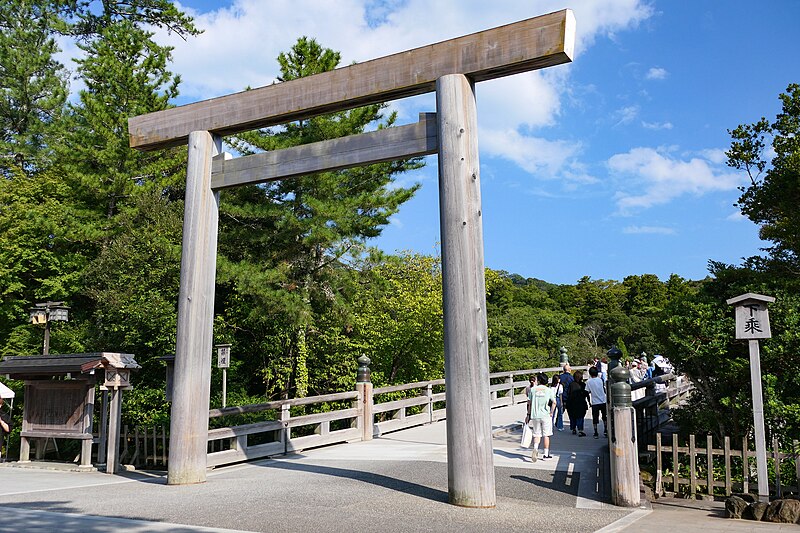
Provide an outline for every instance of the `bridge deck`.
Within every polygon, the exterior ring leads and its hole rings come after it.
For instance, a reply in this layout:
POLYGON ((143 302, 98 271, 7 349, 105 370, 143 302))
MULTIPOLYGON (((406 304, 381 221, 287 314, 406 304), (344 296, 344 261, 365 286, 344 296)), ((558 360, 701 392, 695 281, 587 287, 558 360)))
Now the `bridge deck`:
POLYGON ((492 410, 498 503, 496 509, 488 510, 458 508, 447 503, 446 422, 383 435, 378 439, 311 450, 296 455, 220 468, 209 473, 206 484, 168 487, 163 475, 140 472, 114 476, 93 472, 66 472, 0 467, 0 501, 4 502, 0 531, 58 531, 62 533, 122 530, 130 532, 157 531, 378 531, 560 531, 618 531, 623 526, 633 532, 648 519, 632 522, 646 512, 620 509, 605 503, 604 441, 574 436, 567 431, 554 435, 551 461, 530 462, 529 451, 519 448, 519 430, 513 425, 524 417, 524 404, 492 410))

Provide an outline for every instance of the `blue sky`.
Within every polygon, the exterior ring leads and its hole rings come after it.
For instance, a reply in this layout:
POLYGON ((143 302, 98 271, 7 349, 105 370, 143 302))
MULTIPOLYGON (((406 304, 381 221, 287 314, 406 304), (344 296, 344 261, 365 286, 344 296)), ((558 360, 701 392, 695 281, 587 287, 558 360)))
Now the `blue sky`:
MULTIPOLYGON (((365 60, 562 9, 573 8, 577 23, 576 56, 572 64, 477 85, 486 266, 556 283, 574 283, 581 277, 622 280, 626 275, 652 273, 665 280, 672 272, 693 280, 705 277, 708 259, 736 263, 763 248, 755 225, 742 217, 733 206, 746 177, 723 163, 730 140, 726 130, 765 116, 771 120, 779 110, 778 96, 791 82, 800 82, 797 36, 800 6, 797 0, 749 1, 715 1, 579 0, 569 3, 540 0, 492 2, 473 0, 323 0, 239 0, 232 2, 186 0, 180 4, 194 14, 205 33, 186 42, 164 34, 160 39, 175 46, 173 70, 183 77, 181 104, 271 83, 279 73, 275 57, 304 34, 343 53, 343 64, 365 60)), ((402 178, 402 183, 419 182, 423 186, 415 198, 403 206, 375 244, 389 252, 406 249, 434 254, 439 240, 436 158, 429 156, 427 168, 402 178)), ((418 111, 435 111, 434 97, 427 95, 391 103, 403 122, 415 121, 418 111)))

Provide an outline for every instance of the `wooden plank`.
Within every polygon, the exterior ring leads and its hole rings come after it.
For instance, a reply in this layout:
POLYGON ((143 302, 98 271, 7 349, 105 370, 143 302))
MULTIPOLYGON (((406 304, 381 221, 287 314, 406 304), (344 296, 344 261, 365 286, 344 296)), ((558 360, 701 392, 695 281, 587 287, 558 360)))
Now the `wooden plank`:
POLYGON ((130 146, 143 151, 184 144, 191 131, 208 131, 221 135, 225 135, 309 118, 313 116, 425 93, 434 91, 437 78, 453 74, 462 74, 477 82, 566 63, 572 60, 575 35, 575 19, 570 9, 552 13, 319 74, 131 118, 128 125, 130 146))
POLYGON ((678 495, 679 489, 679 468, 678 445, 678 435, 673 432, 672 439, 673 470, 673 492, 678 495))
POLYGON ((707 434, 706 445, 707 469, 707 495, 713 495, 713 485, 714 487, 713 476, 714 471, 713 462, 713 440, 711 434, 707 434))
POLYGON ((781 484, 780 471, 781 459, 782 455, 779 448, 779 441, 777 437, 773 437, 773 454, 775 477, 775 483, 776 491, 777 498, 782 498, 782 489, 781 484))
POLYGON ((397 392, 414 389, 421 389, 430 386, 445 385, 445 379, 441 379, 439 380, 434 380, 387 386, 375 388, 373 394, 375 395, 393 392, 397 392))
POLYGON ((493 384, 489 386, 490 393, 491 392, 497 392, 506 391, 510 390, 510 387, 508 383, 500 383, 496 384, 493 384))
POLYGON ((321 423, 330 421, 354 418, 358 416, 358 409, 354 408, 348 408, 335 411, 321 413, 317 413, 293 417, 283 423, 289 428, 321 423))
POLYGON ((726 435, 724 438, 724 450, 725 484, 724 483, 725 491, 725 496, 727 497, 731 496, 732 492, 731 477, 731 458, 730 437, 726 435))
POLYGON ((289 441, 286 452, 297 452, 306 449, 329 445, 349 441, 360 440, 360 429, 348 428, 332 432, 324 436, 316 434, 293 438, 289 441))
POLYGON ((358 399, 359 396, 357 391, 346 391, 348 392, 337 393, 287 400, 280 400, 258 404, 252 404, 241 406, 234 406, 209 410, 209 418, 257 412, 274 409, 280 409, 284 406, 288 407, 314 404, 327 402, 342 401, 358 399))
POLYGON ((166 428, 162 423, 161 427, 162 445, 162 465, 167 465, 167 454, 168 450, 166 434, 166 428))
POLYGON ((748 494, 749 490, 749 472, 750 472, 748 455, 748 445, 747 438, 743 436, 742 441, 742 454, 743 476, 743 492, 748 494))
POLYGON ((148 430, 145 426, 145 428, 143 428, 143 435, 144 457, 144 464, 147 465, 149 457, 148 442, 148 430))
POLYGON ((418 414, 402 418, 391 419, 386 421, 377 423, 376 425, 380 430, 381 434, 417 426, 428 424, 430 420, 430 416, 427 412, 418 414))
MULTIPOLYGON (((129 439, 130 435, 129 432, 128 425, 124 425, 124 429, 123 450, 120 456, 121 457, 127 457, 129 444, 129 439)), ((129 462, 133 463, 133 461, 129 462)))
POLYGON ((105 463, 106 448, 107 440, 108 416, 108 391, 104 389, 101 393, 100 425, 98 437, 98 444, 97 461, 101 464, 105 463))
POLYGON ((793 440, 792 449, 794 457, 795 465, 795 488, 800 492, 800 444, 797 440, 793 440))
POLYGON ((696 438, 694 434, 689 434, 689 459, 690 463, 689 468, 690 490, 690 494, 693 498, 696 494, 697 487, 696 468, 696 459, 695 455, 696 453, 695 440, 696 438))
POLYGON ((249 460, 257 459, 269 456, 284 454, 284 447, 282 442, 272 442, 259 445, 247 447, 246 449, 233 449, 210 453, 207 456, 207 463, 209 467, 214 466, 219 466, 249 460))
POLYGON ((376 414, 416 406, 428 404, 430 402, 430 398, 426 396, 415 397, 375 404, 373 412, 376 414))
MULTIPOLYGON (((663 492, 662 481, 663 471, 662 448, 662 441, 663 433, 656 433, 656 444, 655 448, 656 452, 656 481, 655 492, 656 496, 661 496, 663 492)), ((649 445, 647 449, 651 449, 649 445)))
POLYGON ((254 184, 286 178, 371 164, 432 154, 438 151, 436 122, 434 113, 421 113, 419 122, 410 125, 387 128, 367 133, 313 143, 226 160, 223 154, 215 158, 212 167, 212 188, 216 190, 249 184, 254 184))
POLYGON ((264 421, 249 424, 215 429, 208 431, 208 440, 216 440, 228 438, 232 438, 253 433, 260 433, 270 431, 284 430, 284 422, 278 421, 264 421))
POLYGON ((78 440, 93 440, 93 434, 52 431, 37 431, 24 431, 20 433, 21 436, 29 438, 56 438, 78 440))

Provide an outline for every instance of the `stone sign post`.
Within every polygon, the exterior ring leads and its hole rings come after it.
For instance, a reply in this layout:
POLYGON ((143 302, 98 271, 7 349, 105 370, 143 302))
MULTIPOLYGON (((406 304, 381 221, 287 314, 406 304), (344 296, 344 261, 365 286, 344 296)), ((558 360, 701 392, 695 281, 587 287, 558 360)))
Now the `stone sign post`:
POLYGON ((759 339, 766 339, 771 337, 768 313, 766 304, 774 302, 776 298, 752 293, 748 293, 727 300, 728 305, 735 305, 736 327, 735 339, 740 340, 749 340, 749 349, 751 382, 756 450, 758 485, 759 500, 763 502, 769 502, 769 488, 768 483, 765 433, 763 407, 762 380, 761 376, 759 339))

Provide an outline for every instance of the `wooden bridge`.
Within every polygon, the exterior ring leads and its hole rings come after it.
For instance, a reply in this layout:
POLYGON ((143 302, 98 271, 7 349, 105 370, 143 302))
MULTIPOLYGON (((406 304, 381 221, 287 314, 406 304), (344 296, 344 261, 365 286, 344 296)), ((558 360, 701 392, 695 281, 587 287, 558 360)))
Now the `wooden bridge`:
MULTIPOLYGON (((402 430, 430 424, 446 419, 445 380, 441 379, 373 388, 360 386, 354 391, 209 410, 210 424, 207 461, 208 467, 217 467, 245 461, 290 454, 333 444, 364 441, 402 430)), ((687 380, 670 375, 658 380, 667 384, 665 390, 657 392, 651 385, 646 395, 633 403, 637 410, 637 428, 639 447, 642 451, 654 443, 658 428, 668 420, 668 408, 681 402, 692 388, 687 380)), ((123 429, 120 460, 141 468, 166 467, 168 459, 168 428, 164 425, 156 427, 123 429)), ((503 407, 513 407, 526 402, 525 387, 529 385, 528 377, 539 372, 553 373, 561 370, 557 367, 490 373, 491 406, 493 411, 503 407)), ((519 431, 518 422, 524 418, 524 412, 515 422, 514 430, 519 431)))
MULTIPOLYGON (((492 374, 492 447, 498 499, 495 510, 469 509, 448 504, 446 421, 440 420, 446 413, 446 405, 441 404, 442 382, 434 381, 375 389, 373 439, 365 441, 359 421, 358 390, 314 400, 336 404, 323 413, 300 412, 315 403, 310 399, 263 403, 258 409, 240 407, 241 414, 211 411, 212 420, 227 422, 233 416, 273 416, 277 418, 216 428, 209 436, 209 459, 264 453, 281 443, 289 453, 213 468, 202 485, 184 486, 168 485, 163 470, 133 470, 114 476, 96 472, 57 472, 0 466, 0 496, 4 503, 1 531, 48 531, 56 529, 64 533, 118 529, 129 531, 305 531, 378 530, 385 532, 416 531, 547 531, 557 525, 563 531, 644 531, 668 523, 677 529, 721 525, 718 506, 691 510, 692 502, 683 500, 678 507, 655 503, 654 510, 616 507, 608 503, 608 442, 557 431, 551 442, 551 461, 530 462, 530 450, 519 447, 519 428, 526 412, 522 393, 529 371, 492 374), (247 436, 247 448, 237 448, 244 440, 247 436)), ((137 449, 139 457, 166 456, 162 448, 145 450, 143 440, 138 447, 130 441, 128 451, 137 449)), ((726 531, 746 531, 751 524, 725 522, 726 531)), ((167 442, 167 438, 148 432, 147 442, 167 442)))

